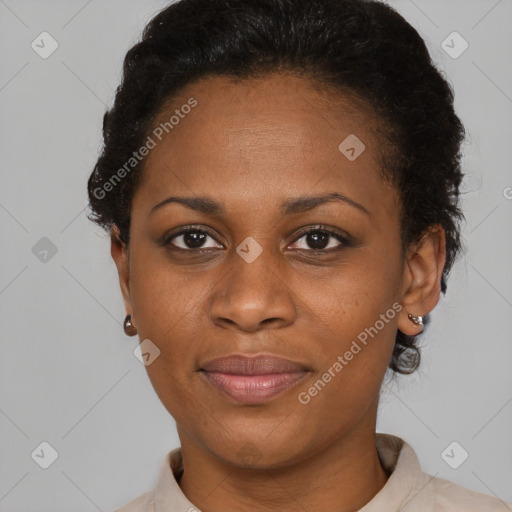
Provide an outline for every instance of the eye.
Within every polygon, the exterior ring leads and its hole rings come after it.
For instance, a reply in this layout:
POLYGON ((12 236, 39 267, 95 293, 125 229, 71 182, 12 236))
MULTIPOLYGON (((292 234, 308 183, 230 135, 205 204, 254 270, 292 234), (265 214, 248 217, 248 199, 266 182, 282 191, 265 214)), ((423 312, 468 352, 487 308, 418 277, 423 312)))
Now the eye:
POLYGON ((300 237, 289 247, 304 250, 316 251, 335 250, 351 244, 347 238, 342 235, 331 230, 319 227, 318 227, 302 232, 300 237))
POLYGON ((183 250, 206 249, 218 248, 222 249, 224 247, 216 241, 207 231, 196 228, 191 228, 189 227, 174 234, 167 239, 165 243, 166 245, 176 247, 183 250))

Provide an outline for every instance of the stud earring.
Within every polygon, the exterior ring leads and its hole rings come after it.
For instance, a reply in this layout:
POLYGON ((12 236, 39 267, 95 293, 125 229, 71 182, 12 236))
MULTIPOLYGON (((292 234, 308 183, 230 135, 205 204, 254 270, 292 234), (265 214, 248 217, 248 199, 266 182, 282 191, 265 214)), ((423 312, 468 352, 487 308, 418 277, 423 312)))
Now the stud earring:
POLYGON ((124 331, 127 336, 134 336, 138 333, 136 328, 131 321, 131 315, 127 315, 124 321, 124 331))
POLYGON ((423 316, 416 316, 409 314, 408 313, 408 318, 414 323, 423 327, 423 316))

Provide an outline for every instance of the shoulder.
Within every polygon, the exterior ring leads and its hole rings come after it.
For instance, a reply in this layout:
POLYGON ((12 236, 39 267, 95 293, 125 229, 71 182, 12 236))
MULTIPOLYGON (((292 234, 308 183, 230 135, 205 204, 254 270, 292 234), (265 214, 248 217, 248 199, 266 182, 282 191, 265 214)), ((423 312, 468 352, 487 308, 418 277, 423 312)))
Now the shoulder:
POLYGON ((512 505, 501 500, 501 499, 474 491, 443 478, 434 477, 425 473, 424 474, 428 481, 426 487, 427 493, 430 497, 432 505, 432 511, 463 512, 501 512, 512 511, 512 505))
POLYGON ((512 512, 512 505, 497 497, 473 491, 451 481, 427 473, 422 470, 418 457, 412 447, 401 438, 387 434, 379 433, 376 439, 378 452, 383 466, 390 472, 390 476, 385 486, 368 506, 359 512, 379 512, 383 510, 398 510, 404 512, 512 512))
POLYGON ((143 494, 127 503, 121 507, 115 510, 114 512, 154 512, 155 509, 154 504, 154 491, 152 490, 143 494))
POLYGON ((183 467, 181 448, 176 448, 169 452, 163 457, 155 486, 150 490, 130 501, 113 512, 152 512, 173 509, 182 499, 180 498, 181 492, 176 480, 176 476, 182 471, 183 467))

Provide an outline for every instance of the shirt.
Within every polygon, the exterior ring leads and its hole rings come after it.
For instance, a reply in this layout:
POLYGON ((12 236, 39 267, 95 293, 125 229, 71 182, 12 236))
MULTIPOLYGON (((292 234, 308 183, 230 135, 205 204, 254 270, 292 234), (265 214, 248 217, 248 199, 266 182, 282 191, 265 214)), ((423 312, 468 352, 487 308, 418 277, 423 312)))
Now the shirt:
MULTIPOLYGON (((503 512, 512 511, 512 504, 506 503, 500 499, 470 490, 447 480, 432 476, 422 471, 418 458, 411 446, 402 439, 389 434, 376 433, 376 445, 379 457, 383 466, 390 475, 384 487, 365 505, 357 512, 503 512)), ((152 489, 118 509, 114 512, 200 512, 199 508, 190 502, 180 489, 178 481, 183 469, 183 462, 181 448, 176 448, 165 455, 161 466, 156 486, 152 489)))

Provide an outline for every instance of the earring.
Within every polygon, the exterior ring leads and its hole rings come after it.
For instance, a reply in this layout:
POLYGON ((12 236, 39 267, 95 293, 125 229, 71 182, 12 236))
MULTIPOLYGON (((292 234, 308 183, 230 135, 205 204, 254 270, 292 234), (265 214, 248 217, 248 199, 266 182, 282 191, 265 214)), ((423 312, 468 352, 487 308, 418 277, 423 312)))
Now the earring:
POLYGON ((135 326, 132 324, 131 319, 131 315, 127 315, 124 321, 124 331, 127 336, 134 336, 137 334, 137 330, 135 326))
POLYGON ((423 316, 416 316, 409 314, 408 313, 408 318, 414 323, 423 327, 423 316))

